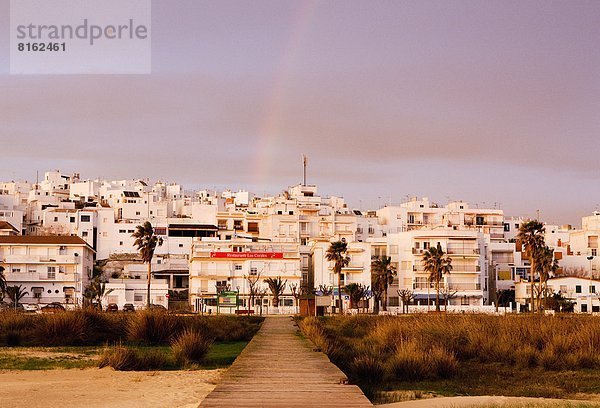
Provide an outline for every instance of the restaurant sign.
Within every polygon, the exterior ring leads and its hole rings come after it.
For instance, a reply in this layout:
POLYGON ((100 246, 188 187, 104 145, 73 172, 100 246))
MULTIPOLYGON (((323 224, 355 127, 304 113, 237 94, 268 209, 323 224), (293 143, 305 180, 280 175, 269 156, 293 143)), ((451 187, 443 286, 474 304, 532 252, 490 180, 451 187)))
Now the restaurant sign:
POLYGON ((210 252, 210 257, 213 258, 238 259, 283 259, 283 252, 210 252))

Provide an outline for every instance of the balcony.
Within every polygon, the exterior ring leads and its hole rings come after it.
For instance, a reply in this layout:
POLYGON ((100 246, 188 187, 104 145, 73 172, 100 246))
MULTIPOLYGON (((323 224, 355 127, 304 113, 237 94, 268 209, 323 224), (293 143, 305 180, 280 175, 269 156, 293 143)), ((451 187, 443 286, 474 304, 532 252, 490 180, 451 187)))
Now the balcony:
POLYGON ((7 283, 12 284, 20 282, 38 282, 42 281, 61 282, 80 282, 80 274, 74 273, 63 273, 55 272, 54 275, 46 273, 32 272, 23 272, 21 273, 11 273, 6 275, 7 283))
POLYGON ((449 290, 458 291, 480 291, 481 289, 481 284, 479 283, 448 283, 447 286, 449 290))
POLYGON ((30 255, 7 255, 2 263, 9 264, 75 264, 79 264, 79 257, 72 255, 54 255, 50 256, 30 255))
MULTIPOLYGON (((460 272, 469 273, 480 272, 481 269, 479 265, 452 265, 453 269, 452 269, 451 273, 462 273, 460 272)), ((424 268, 422 265, 413 265, 413 271, 419 273, 425 273, 424 268)))
POLYGON ((449 255, 473 256, 477 256, 481 253, 479 248, 469 247, 448 247, 446 251, 449 255))

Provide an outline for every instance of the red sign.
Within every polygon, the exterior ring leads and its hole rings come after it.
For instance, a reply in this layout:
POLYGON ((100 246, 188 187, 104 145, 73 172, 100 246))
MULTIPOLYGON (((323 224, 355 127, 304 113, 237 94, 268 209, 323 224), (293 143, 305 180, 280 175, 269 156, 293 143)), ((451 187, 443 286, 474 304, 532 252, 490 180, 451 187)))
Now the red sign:
POLYGON ((283 259, 283 252, 210 252, 210 257, 213 258, 239 259, 283 259))

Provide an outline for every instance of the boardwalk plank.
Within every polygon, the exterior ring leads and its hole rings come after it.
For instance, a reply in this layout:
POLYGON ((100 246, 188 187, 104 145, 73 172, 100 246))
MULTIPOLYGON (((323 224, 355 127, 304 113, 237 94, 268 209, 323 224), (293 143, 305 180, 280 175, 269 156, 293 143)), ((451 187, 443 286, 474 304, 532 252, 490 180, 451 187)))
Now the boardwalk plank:
POLYGON ((222 382, 201 402, 200 407, 341 407, 355 408, 372 407, 372 405, 357 386, 344 384, 348 381, 344 373, 331 363, 325 354, 314 350, 314 346, 297 335, 297 328, 289 317, 267 317, 259 331, 238 357, 223 377, 222 382))

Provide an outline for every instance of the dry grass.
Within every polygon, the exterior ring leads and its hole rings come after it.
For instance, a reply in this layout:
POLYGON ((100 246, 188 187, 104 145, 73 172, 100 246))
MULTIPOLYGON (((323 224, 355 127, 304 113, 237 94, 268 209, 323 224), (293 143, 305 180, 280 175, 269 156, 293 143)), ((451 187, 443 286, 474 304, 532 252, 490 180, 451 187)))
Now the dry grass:
POLYGON ((253 317, 219 316, 181 316, 159 311, 143 311, 130 314, 120 313, 106 313, 90 310, 78 310, 53 314, 30 314, 10 312, 0 312, 0 346, 92 346, 126 341, 145 345, 170 345, 172 340, 187 329, 192 329, 215 341, 226 342, 247 341, 252 338, 260 326, 263 318, 253 317))
POLYGON ((213 341, 205 335, 196 330, 186 329, 173 341, 171 346, 176 360, 185 364, 197 364, 204 361, 213 343, 213 341))
POLYGON ((302 319, 299 325, 304 334, 329 355, 330 359, 336 364, 369 395, 393 383, 423 381, 439 381, 455 378, 464 363, 483 365, 497 364, 520 369, 553 372, 573 371, 600 368, 600 319, 592 316, 556 316, 552 317, 521 315, 515 316, 457 315, 412 315, 393 317, 353 316, 302 319))

